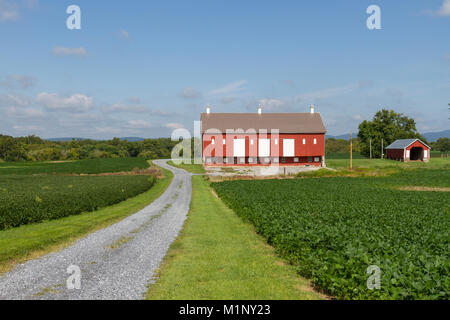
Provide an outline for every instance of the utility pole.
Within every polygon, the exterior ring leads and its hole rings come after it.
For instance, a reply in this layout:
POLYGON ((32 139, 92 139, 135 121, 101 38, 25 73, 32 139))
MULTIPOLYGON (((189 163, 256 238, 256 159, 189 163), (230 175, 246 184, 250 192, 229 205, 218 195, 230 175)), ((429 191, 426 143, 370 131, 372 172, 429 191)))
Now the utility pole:
POLYGON ((383 141, 383 137, 381 140, 381 159, 385 158, 384 157, 384 150, 383 141))
POLYGON ((352 140, 352 133, 350 133, 350 170, 351 172, 353 168, 352 161, 353 163, 353 158, 352 153, 353 155, 352 140))
POLYGON ((370 144, 370 159, 372 159, 372 140, 371 137, 369 142, 370 144))

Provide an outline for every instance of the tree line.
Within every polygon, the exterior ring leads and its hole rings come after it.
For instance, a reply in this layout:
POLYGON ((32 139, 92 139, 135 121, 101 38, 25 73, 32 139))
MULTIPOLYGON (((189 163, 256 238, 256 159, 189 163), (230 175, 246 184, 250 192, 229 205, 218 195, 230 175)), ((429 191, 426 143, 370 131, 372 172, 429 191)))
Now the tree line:
MULTIPOLYGON (((147 139, 142 141, 132 142, 116 138, 104 141, 88 140, 78 140, 54 142, 42 139, 34 135, 16 138, 0 134, 0 161, 12 162, 17 161, 49 161, 103 158, 141 157, 151 159, 170 158, 174 147, 180 142, 173 141, 169 138, 147 139)), ((353 140, 353 152, 360 153, 366 157, 370 157, 370 146, 372 146, 372 158, 381 158, 381 143, 385 148, 390 144, 399 139, 406 139, 417 138, 430 145, 433 151, 440 151, 447 154, 450 150, 450 138, 441 138, 433 143, 429 143, 417 130, 415 120, 393 110, 382 109, 376 113, 371 121, 364 121, 360 123, 358 136, 353 140)), ((348 153, 350 146, 348 140, 329 138, 326 142, 326 153, 348 153)), ((194 151, 193 144, 196 142, 192 140, 192 154, 194 151)))
POLYGON ((149 159, 170 158, 173 147, 179 142, 173 141, 169 138, 147 139, 143 141, 131 142, 117 138, 105 141, 87 140, 82 140, 62 141, 54 142, 42 139, 36 136, 19 137, 15 138, 10 136, 0 135, 0 161, 12 162, 21 161, 44 161, 75 160, 101 158, 143 157, 149 159))

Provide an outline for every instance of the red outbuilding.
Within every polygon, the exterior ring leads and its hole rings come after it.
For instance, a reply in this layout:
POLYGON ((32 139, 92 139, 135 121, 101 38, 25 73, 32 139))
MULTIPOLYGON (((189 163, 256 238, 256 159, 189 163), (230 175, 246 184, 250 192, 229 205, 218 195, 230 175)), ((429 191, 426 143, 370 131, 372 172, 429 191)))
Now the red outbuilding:
POLYGON ((430 158, 430 154, 431 148, 419 139, 402 139, 396 141, 390 145, 386 148, 387 152, 387 158, 389 159, 406 162, 411 161, 421 161, 428 162, 430 158))
POLYGON ((326 130, 320 114, 315 112, 312 105, 310 113, 263 113, 260 107, 257 113, 211 113, 209 106, 206 113, 201 113, 202 155, 204 164, 211 166, 266 166, 271 165, 310 166, 325 166, 325 138, 326 130))

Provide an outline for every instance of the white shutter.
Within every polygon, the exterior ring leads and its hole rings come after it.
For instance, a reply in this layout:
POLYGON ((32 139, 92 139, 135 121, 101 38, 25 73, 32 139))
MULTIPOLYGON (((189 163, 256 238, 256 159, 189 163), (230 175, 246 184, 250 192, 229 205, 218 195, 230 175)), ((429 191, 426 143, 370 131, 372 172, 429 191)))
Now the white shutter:
POLYGON ((295 155, 295 140, 293 139, 284 139, 283 142, 283 157, 294 157, 295 155))
POLYGON ((270 155, 270 139, 259 139, 259 143, 258 150, 259 157, 269 157, 270 155))
POLYGON ((245 157, 245 139, 235 139, 234 142, 234 157, 245 157))

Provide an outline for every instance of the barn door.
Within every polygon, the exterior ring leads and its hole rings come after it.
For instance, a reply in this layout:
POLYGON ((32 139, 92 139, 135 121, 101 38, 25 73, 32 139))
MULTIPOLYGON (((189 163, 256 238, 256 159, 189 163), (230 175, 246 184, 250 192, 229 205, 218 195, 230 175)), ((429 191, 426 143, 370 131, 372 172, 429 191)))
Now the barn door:
POLYGON ((245 157, 245 139, 235 139, 234 142, 234 157, 245 157))
POLYGON ((293 139, 284 139, 283 142, 283 157, 294 157, 295 155, 295 140, 293 139))

